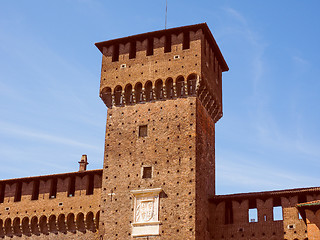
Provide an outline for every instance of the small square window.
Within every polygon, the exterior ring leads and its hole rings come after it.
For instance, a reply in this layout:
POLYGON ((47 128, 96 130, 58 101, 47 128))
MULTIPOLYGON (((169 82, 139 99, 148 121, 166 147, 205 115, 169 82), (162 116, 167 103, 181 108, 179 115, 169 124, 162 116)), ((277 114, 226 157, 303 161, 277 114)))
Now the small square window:
POLYGON ((151 178, 152 176, 152 167, 143 167, 143 171, 142 178, 151 178))
POLYGON ((146 137, 147 135, 147 125, 141 125, 143 126, 139 126, 139 137, 146 137))

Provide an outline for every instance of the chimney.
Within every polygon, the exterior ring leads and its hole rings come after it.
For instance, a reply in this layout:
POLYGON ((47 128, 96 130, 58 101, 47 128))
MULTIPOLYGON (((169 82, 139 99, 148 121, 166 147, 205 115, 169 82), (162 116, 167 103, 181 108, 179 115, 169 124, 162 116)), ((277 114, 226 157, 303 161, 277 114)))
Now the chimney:
POLYGON ((84 154, 83 156, 82 154, 81 161, 79 161, 79 171, 86 171, 87 166, 89 163, 87 161, 87 155, 84 154))

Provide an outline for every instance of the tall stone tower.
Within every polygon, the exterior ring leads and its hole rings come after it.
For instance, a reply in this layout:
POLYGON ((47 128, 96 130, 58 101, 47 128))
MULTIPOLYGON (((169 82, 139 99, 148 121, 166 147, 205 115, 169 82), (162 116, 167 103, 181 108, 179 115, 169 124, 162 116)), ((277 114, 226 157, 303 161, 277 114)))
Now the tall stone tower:
POLYGON ((96 45, 103 55, 102 62, 100 96, 108 108, 103 172, 100 229, 101 239, 129 239, 139 237, 143 239, 209 239, 208 224, 208 197, 215 195, 215 123, 222 117, 222 72, 227 71, 228 67, 206 23, 141 34, 98 43, 96 45))

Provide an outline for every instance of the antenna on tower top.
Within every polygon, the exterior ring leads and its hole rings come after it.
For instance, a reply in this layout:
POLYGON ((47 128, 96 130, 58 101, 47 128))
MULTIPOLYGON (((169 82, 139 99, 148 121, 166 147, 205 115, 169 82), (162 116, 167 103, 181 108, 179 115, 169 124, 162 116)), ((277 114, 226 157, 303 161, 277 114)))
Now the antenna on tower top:
POLYGON ((165 19, 165 29, 167 29, 167 0, 166 1, 166 6, 165 19))

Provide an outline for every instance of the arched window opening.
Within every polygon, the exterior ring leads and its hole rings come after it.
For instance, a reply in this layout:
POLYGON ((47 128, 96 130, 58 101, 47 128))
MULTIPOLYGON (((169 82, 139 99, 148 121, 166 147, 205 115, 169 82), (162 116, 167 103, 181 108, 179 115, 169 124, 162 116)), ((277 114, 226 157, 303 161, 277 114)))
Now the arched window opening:
POLYGON ((165 85, 166 87, 166 95, 167 99, 172 99, 174 96, 173 84, 173 80, 172 78, 168 78, 166 81, 165 85))
POLYGON ((185 89, 184 89, 185 87, 184 78, 181 76, 177 78, 176 83, 176 87, 177 97, 181 97, 185 96, 185 89))
POLYGON ((56 217, 55 215, 51 215, 49 218, 49 228, 50 232, 57 233, 56 217))
POLYGON ((77 230, 83 232, 87 231, 86 230, 85 228, 84 215, 83 213, 79 213, 77 216, 76 220, 77 224, 77 230))
POLYGON ((192 74, 188 77, 187 81, 187 85, 188 95, 192 96, 196 94, 196 88, 197 76, 196 74, 192 74))
POLYGON ((39 224, 40 232, 43 234, 48 234, 48 233, 47 217, 46 216, 41 216, 39 220, 39 224))
POLYGON ((60 214, 58 217, 58 230, 63 233, 66 233, 65 216, 64 214, 60 214))
POLYGON ((38 223, 38 219, 37 217, 33 217, 31 220, 31 232, 36 235, 39 235, 40 233, 38 223))
POLYGON ((114 90, 115 104, 117 106, 122 106, 123 102, 122 89, 122 87, 118 85, 114 90))
POLYGON ((95 232, 94 216, 95 215, 91 212, 89 212, 86 217, 86 225, 88 230, 95 232))
POLYGON ((105 88, 101 91, 100 96, 103 101, 108 108, 111 108, 112 106, 112 92, 110 87, 107 87, 105 88))
POLYGON ((12 233, 12 229, 11 222, 12 222, 10 218, 9 218, 5 220, 5 222, 4 226, 6 235, 10 236, 14 235, 12 233))
POLYGON ((29 218, 28 217, 24 217, 22 220, 22 230, 23 234, 28 235, 30 235, 29 218))
POLYGON ((70 213, 69 215, 68 213, 67 220, 67 226, 69 231, 73 233, 77 232, 76 231, 76 226, 74 218, 74 214, 70 213))
POLYGON ((143 102, 143 98, 142 85, 139 81, 137 84, 136 82, 135 89, 135 93, 136 103, 138 103, 143 102))
POLYGON ((156 99, 158 100, 163 99, 163 81, 160 79, 156 81, 155 86, 155 91, 156 99))
POLYGON ((152 87, 152 83, 153 82, 149 81, 145 84, 145 91, 146 101, 149 102, 153 100, 153 94, 152 87))
POLYGON ((131 84, 127 84, 125 88, 125 101, 126 105, 129 105, 133 103, 132 87, 132 85, 131 84))
POLYGON ((13 231, 15 235, 21 236, 20 220, 20 218, 15 218, 13 221, 13 231))
POLYGON ((0 237, 2 237, 2 239, 5 235, 3 227, 3 222, 0 218, 0 237))
POLYGON ((96 215, 95 222, 96 222, 95 225, 96 223, 96 228, 99 229, 100 213, 100 211, 98 211, 96 215))

